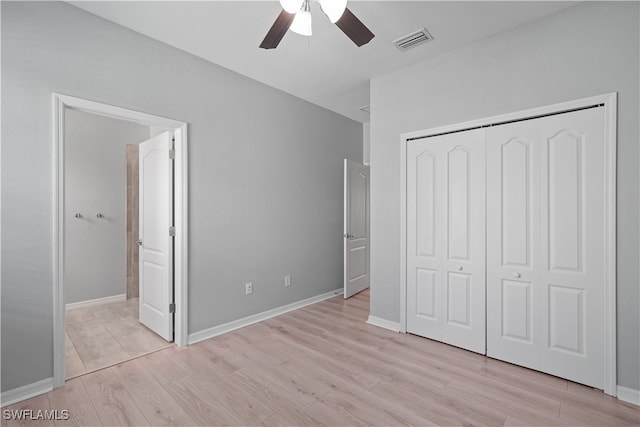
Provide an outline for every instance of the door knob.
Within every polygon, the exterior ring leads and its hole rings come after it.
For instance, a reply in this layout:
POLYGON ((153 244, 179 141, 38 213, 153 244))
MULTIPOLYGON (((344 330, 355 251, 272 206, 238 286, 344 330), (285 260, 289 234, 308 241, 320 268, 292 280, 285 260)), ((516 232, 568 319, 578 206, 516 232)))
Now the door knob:
POLYGON ((137 241, 138 246, 142 246, 142 241, 143 240, 139 239, 137 241))
POLYGON ((513 274, 515 276, 513 277, 520 278, 521 276, 521 274, 517 272, 513 274))
POLYGON ((75 218, 80 218, 83 216, 79 213, 75 213, 75 218))
POLYGON ((97 213, 96 216, 97 218, 101 218, 104 216, 100 213, 97 213))
POLYGON ((459 265, 457 268, 458 271, 462 271, 463 270, 463 266, 459 265))

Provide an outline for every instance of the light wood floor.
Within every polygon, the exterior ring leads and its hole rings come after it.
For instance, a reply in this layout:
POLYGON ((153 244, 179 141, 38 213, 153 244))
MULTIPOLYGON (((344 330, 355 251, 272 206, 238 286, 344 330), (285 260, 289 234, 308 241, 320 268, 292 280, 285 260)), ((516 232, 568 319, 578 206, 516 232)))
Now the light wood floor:
POLYGON ((639 425, 640 408, 619 401, 593 389, 415 336, 396 333, 365 324, 369 305, 369 294, 365 292, 345 301, 338 297, 184 348, 173 347, 68 381, 64 387, 13 406, 8 409, 68 409, 75 425, 240 425, 335 426, 376 425, 382 426, 471 425, 509 426, 576 425, 639 425))
POLYGON ((167 342, 140 323, 138 319, 138 312, 139 302, 138 297, 126 300, 83 308, 68 310, 65 315, 66 330, 65 347, 66 377, 69 379, 126 361, 139 356, 171 346, 172 344, 167 342))

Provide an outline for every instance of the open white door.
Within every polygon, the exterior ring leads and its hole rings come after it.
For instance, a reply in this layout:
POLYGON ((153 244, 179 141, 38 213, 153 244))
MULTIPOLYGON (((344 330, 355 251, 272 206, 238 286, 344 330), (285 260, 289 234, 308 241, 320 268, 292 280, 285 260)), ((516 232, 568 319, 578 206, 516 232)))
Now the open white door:
POLYGON ((345 158, 344 163, 344 276, 343 280, 344 286, 344 298, 348 298, 370 286, 369 247, 370 243, 369 232, 369 167, 357 163, 345 158))
POLYGON ((172 148, 172 132, 165 132, 139 144, 139 234, 139 283, 139 318, 140 322, 168 341, 173 341, 173 237, 174 232, 173 223, 173 161, 170 155, 172 148))

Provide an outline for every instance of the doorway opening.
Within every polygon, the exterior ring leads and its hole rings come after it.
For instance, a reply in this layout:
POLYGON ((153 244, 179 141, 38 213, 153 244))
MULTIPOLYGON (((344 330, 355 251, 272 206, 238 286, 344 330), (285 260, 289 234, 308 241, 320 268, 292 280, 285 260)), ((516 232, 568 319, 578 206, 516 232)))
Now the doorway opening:
POLYGON ((166 347, 172 339, 178 346, 187 345, 187 129, 186 123, 60 94, 54 94, 54 213, 54 329, 54 386, 59 387, 69 378, 133 358, 166 347), (141 283, 139 301, 134 278, 139 260, 136 256, 138 244, 143 258, 145 251, 139 239, 133 248, 130 242, 143 234, 134 232, 136 203, 139 199, 135 190, 143 192, 145 187, 153 197, 146 199, 147 211, 156 211, 159 202, 166 206, 165 214, 151 216, 151 226, 145 227, 147 246, 162 241, 167 253, 163 259, 144 263, 151 268, 145 277, 153 276, 153 281, 141 283), (159 198, 157 188, 151 188, 136 176, 136 149, 140 141, 150 152, 147 170, 157 175, 146 182, 163 182, 166 194, 159 198), (110 124, 121 131, 93 137, 82 135, 82 126, 77 126, 78 118, 86 120, 98 133, 101 125, 110 124), (150 311, 150 307, 164 312, 165 327, 161 330, 138 314, 150 311), (122 179, 108 180, 114 166, 106 168, 108 154, 122 171, 122 179), (115 143, 107 153, 100 153, 99 138, 115 143))
POLYGON ((343 297, 347 299, 368 289, 370 285, 370 217, 369 208, 370 204, 369 169, 370 167, 344 158, 344 183, 343 246, 343 297))

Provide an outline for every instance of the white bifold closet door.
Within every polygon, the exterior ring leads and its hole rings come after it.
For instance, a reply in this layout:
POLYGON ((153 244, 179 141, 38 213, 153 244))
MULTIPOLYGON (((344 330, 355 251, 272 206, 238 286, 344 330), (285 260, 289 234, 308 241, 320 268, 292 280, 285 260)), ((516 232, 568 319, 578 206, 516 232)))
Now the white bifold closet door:
POLYGON ((407 331, 480 353, 485 353, 485 135, 483 128, 416 140, 408 143, 407 151, 407 331))
POLYGON ((604 120, 602 107, 577 111, 487 128, 487 355, 602 389, 604 385, 603 313, 604 253, 604 120))

